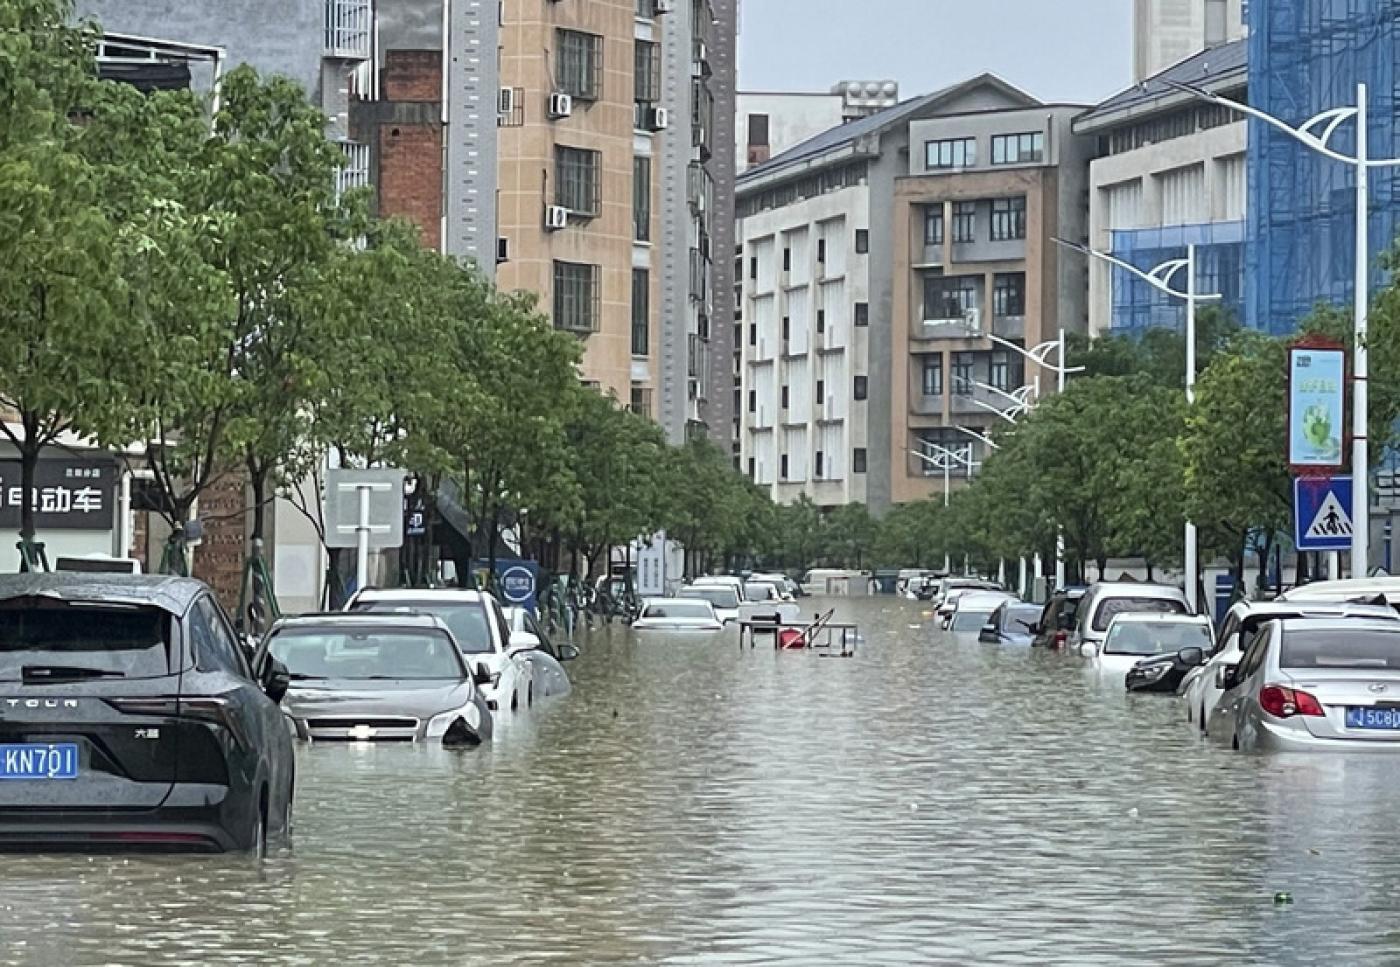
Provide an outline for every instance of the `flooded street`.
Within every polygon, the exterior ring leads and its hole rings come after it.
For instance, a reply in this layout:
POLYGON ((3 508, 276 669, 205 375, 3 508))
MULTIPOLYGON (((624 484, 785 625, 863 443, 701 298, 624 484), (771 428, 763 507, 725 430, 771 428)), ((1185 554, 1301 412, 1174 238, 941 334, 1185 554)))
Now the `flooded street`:
POLYGON ((179 964, 813 963, 824 964, 1392 963, 1400 959, 1399 757, 1251 758, 1201 744, 1172 699, 1122 694, 1121 683, 1096 683, 1079 660, 941 636, 917 603, 883 599, 843 604, 838 617, 857 620, 868 640, 854 661, 737 648, 733 631, 723 645, 633 640, 622 628, 593 636, 574 665, 574 695, 502 728, 495 743, 475 751, 334 745, 299 749, 295 847, 260 864, 240 858, 7 857, 0 887, 0 964, 179 964))

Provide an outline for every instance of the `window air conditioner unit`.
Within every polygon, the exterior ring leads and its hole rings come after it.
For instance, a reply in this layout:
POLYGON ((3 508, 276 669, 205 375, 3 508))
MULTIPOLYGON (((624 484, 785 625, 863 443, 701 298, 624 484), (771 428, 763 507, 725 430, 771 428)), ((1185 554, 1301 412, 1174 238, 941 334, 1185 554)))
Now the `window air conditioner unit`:
POLYGON ((508 237, 500 236, 497 239, 496 262, 501 263, 508 262, 510 258, 510 241, 508 237))
POLYGON ((509 115, 513 113, 515 108, 515 93, 514 88, 504 87, 499 90, 498 103, 498 114, 505 115, 509 115))
POLYGON ((569 94, 557 92, 550 95, 548 105, 548 113, 551 119, 560 119, 569 117, 572 113, 572 98, 569 94))
POLYGON ((979 308, 968 308, 964 313, 963 320, 966 327, 969 331, 976 333, 981 332, 981 313, 979 308))
POLYGON ((647 117, 647 129, 653 132, 658 132, 666 130, 669 126, 669 110, 663 107, 653 107, 649 109, 647 117))
POLYGON ((545 214, 545 229, 552 231, 557 231, 566 228, 568 224, 568 209, 562 206, 551 205, 546 207, 545 214))

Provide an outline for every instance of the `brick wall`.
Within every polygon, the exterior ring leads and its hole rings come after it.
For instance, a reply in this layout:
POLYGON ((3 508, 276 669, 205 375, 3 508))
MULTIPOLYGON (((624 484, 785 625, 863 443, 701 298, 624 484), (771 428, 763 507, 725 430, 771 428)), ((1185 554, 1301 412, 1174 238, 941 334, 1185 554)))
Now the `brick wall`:
POLYGON ((205 522, 203 542, 193 551, 193 575, 208 584, 232 616, 238 603, 244 556, 246 552, 247 511, 246 477, 242 472, 232 472, 223 477, 200 496, 198 517, 205 522))
POLYGON ((383 217, 404 217, 417 224, 421 230, 423 244, 430 249, 439 249, 443 198, 442 173, 442 129, 440 124, 385 124, 379 127, 379 163, 378 182, 379 214, 383 217))
POLYGON ((385 64, 381 76, 383 98, 388 101, 405 102, 440 102, 442 91, 441 68, 441 52, 432 50, 392 50, 385 53, 385 64))

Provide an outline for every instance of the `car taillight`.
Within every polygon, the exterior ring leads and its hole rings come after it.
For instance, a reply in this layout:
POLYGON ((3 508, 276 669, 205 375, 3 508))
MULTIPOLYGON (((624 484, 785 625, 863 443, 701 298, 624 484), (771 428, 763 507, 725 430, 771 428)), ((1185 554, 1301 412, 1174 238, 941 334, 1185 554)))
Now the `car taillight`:
POLYGON ((1266 685, 1259 691, 1259 706, 1272 717, 1283 719, 1295 716, 1322 717, 1325 713, 1320 703, 1314 696, 1307 692, 1277 685, 1266 685))
POLYGON ((231 699, 221 696, 202 696, 184 697, 161 696, 145 698, 113 698, 106 701, 124 713, 140 715, 192 719, 226 729, 241 747, 248 748, 250 744, 238 718, 231 699))
POLYGON ((1057 648, 1061 648, 1065 646, 1067 642, 1067 632, 1062 630, 1061 631, 1057 631, 1054 637, 1054 646, 1057 648))

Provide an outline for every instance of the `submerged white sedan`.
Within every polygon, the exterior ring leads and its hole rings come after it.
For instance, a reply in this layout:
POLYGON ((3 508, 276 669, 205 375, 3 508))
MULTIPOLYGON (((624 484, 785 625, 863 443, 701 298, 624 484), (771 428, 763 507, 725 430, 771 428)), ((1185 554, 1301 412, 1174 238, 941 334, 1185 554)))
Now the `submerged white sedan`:
POLYGON ((709 601, 695 598, 659 598, 646 600, 640 615, 632 624, 632 628, 641 631, 653 631, 699 633, 712 633, 722 631, 725 625, 717 615, 713 606, 709 601))

